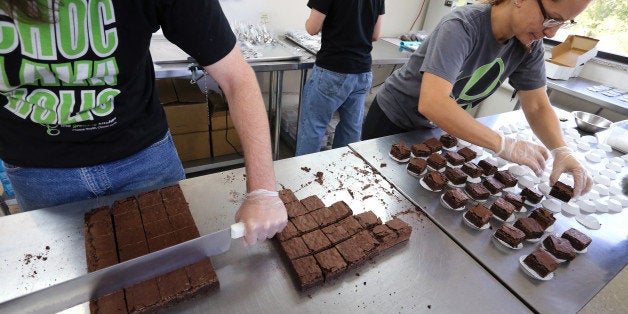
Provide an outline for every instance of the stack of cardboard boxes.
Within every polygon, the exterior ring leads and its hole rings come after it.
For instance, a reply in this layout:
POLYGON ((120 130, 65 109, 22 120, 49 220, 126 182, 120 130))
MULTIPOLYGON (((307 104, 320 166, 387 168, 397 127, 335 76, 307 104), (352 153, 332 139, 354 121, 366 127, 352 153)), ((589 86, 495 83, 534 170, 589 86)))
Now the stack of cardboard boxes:
POLYGON ((196 85, 192 85, 188 79, 157 79, 157 87, 161 103, 163 104, 170 130, 181 161, 188 161, 220 156, 230 154, 241 153, 242 151, 237 133, 224 103, 220 103, 221 97, 211 97, 211 101, 215 104, 211 119, 211 133, 209 127, 209 119, 206 95, 200 91, 196 85), (212 139, 210 147, 210 134, 212 139))

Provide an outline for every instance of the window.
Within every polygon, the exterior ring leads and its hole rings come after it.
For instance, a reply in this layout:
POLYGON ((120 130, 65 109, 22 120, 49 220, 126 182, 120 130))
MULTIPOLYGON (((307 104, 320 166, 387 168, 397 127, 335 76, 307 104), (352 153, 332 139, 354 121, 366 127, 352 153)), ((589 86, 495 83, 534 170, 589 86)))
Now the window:
POLYGON ((552 39, 561 42, 565 40, 567 36, 571 34, 589 36, 600 40, 596 46, 599 51, 615 55, 615 59, 619 60, 628 58, 628 17, 628 0, 595 0, 590 3, 586 10, 576 17, 577 24, 570 28, 564 29, 560 29, 552 39))

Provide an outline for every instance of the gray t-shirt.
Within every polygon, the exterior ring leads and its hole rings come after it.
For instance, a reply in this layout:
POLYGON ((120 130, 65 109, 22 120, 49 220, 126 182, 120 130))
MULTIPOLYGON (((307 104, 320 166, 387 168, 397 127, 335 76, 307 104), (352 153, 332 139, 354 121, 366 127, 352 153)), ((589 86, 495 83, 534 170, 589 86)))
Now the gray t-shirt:
POLYGON ((421 46, 411 56, 407 63, 391 75, 377 95, 378 104, 389 119, 396 125, 407 130, 412 130, 430 126, 430 122, 418 112, 418 103, 423 73, 428 72, 438 76, 454 84, 451 96, 459 105, 467 110, 472 108, 496 91, 505 79, 509 77, 509 83, 517 90, 532 90, 545 86, 544 48, 541 40, 533 42, 529 50, 515 38, 511 38, 504 44, 499 43, 493 35, 490 18, 491 6, 487 5, 471 5, 460 7, 445 16, 421 46))

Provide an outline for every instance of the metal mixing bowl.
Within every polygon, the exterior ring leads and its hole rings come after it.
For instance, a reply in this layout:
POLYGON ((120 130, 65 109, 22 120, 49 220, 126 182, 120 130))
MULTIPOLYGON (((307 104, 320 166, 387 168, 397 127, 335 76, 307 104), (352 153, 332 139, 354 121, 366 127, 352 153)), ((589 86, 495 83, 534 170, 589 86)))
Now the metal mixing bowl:
POLYGON ((608 129, 612 123, 611 121, 600 116, 586 112, 580 111, 573 111, 572 113, 575 119, 577 127, 582 131, 590 133, 594 133, 608 129))

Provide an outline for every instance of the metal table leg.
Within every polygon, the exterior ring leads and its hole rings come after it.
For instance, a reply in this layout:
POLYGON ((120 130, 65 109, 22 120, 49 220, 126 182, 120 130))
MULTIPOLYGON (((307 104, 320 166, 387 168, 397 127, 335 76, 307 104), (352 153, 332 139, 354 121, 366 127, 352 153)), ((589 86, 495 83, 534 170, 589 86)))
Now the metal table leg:
POLYGON ((279 142, 281 122, 281 110, 282 92, 283 74, 283 70, 279 70, 275 75, 276 81, 276 95, 275 99, 276 103, 275 107, 274 128, 273 151, 273 160, 278 160, 279 142))
POLYGON ((296 131, 295 136, 299 135, 298 134, 299 128, 299 124, 300 110, 302 103, 302 99, 304 86, 306 81, 308 69, 302 69, 301 72, 299 90, 298 106, 297 111, 296 131))

